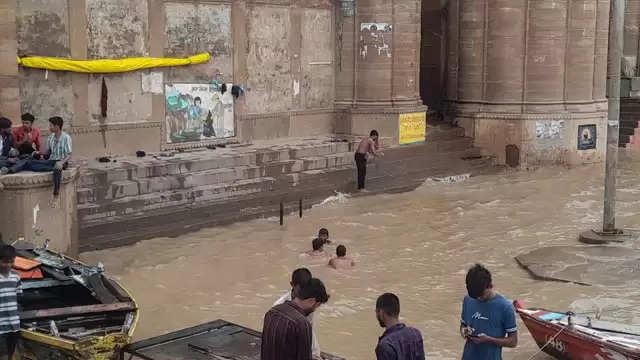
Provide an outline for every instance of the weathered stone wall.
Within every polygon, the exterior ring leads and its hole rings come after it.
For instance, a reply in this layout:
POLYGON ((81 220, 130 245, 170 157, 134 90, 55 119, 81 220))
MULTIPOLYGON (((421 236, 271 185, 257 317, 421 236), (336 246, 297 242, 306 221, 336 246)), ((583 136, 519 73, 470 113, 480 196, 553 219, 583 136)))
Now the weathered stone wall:
POLYGON ((506 145, 518 146, 520 154, 520 165, 533 165, 550 162, 567 163, 602 162, 606 140, 606 113, 605 84, 609 2, 605 0, 538 0, 455 0, 448 3, 449 43, 447 99, 449 115, 465 128, 468 135, 474 137, 477 145, 496 155, 499 162, 506 162, 506 145), (595 125, 597 132, 596 149, 579 150, 577 143, 581 125, 595 125))
MULTIPOLYGON (((76 156, 96 156, 133 152, 139 149, 155 151, 172 146, 164 143, 163 127, 165 114, 163 93, 150 91, 141 84, 150 76, 160 73, 164 83, 209 83, 214 80, 244 85, 246 89, 245 96, 235 102, 237 141, 267 138, 312 135, 335 132, 334 100, 335 96, 335 4, 329 0, 214 1, 210 2, 154 0, 25 0, 16 2, 2 14, 4 19, 16 19, 2 30, 2 34, 13 35, 13 48, 7 46, 8 58, 15 61, 15 54, 48 56, 79 59, 95 59, 145 56, 164 57, 184 57, 207 51, 213 56, 209 63, 191 66, 148 70, 119 74, 77 74, 21 68, 15 80, 14 100, 20 95, 20 110, 14 109, 10 116, 18 123, 20 112, 31 112, 38 118, 36 125, 47 132, 47 118, 58 114, 65 119, 67 129, 74 137, 76 156), (107 117, 102 117, 100 104, 103 78, 109 91, 107 117)), ((1 89, 3 95, 10 98, 11 86, 1 89)))

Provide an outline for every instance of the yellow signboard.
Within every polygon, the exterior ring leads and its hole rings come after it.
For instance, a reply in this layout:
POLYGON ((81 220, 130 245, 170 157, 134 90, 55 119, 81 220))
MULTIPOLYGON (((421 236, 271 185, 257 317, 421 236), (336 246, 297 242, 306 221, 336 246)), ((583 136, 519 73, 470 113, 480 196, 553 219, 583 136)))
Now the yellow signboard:
POLYGON ((426 138, 426 112, 420 112, 416 113, 399 114, 399 141, 400 145, 424 142, 426 138))

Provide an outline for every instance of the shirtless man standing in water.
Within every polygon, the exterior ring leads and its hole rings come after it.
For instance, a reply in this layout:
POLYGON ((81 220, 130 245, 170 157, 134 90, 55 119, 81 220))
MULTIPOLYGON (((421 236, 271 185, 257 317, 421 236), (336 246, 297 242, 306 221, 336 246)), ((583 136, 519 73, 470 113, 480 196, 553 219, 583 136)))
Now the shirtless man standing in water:
POLYGON ((367 165, 367 154, 370 154, 374 156, 381 156, 385 155, 381 152, 378 152, 377 150, 379 146, 379 135, 377 130, 372 130, 369 137, 362 139, 357 148, 355 155, 355 160, 357 168, 358 176, 358 190, 364 191, 367 165))

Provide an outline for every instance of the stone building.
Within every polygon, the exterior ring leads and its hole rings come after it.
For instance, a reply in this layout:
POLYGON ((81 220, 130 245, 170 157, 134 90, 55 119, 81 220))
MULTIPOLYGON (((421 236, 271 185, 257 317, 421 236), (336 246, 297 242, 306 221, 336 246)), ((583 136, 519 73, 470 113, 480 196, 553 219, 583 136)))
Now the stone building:
MULTIPOLYGON (((26 110, 38 116, 39 126, 46 128, 45 119, 54 114, 64 116, 74 137, 76 156, 97 156, 203 145, 203 141, 183 141, 172 138, 166 100, 168 84, 237 84, 246 91, 233 103, 232 130, 224 141, 240 141, 331 134, 363 135, 375 127, 396 143, 398 138, 398 114, 432 110, 429 121, 439 115, 459 124, 477 145, 504 163, 509 149, 518 164, 603 162, 606 133, 606 65, 609 0, 210 0, 2 0, 0 4, 0 79, 0 113, 15 119, 26 110), (78 59, 95 59, 145 56, 160 57, 185 57, 201 52, 210 52, 213 58, 207 64, 115 74, 81 74, 30 69, 17 66, 15 56, 39 55, 78 59), (108 92, 107 116, 102 116, 100 104, 103 78, 108 92)), ((631 81, 637 71, 639 0, 628 0, 625 54, 632 64, 627 93, 640 93, 640 81, 631 81)))
POLYGON ((391 139, 397 139, 398 114, 425 111, 419 92, 420 0, 406 0, 335 1, 331 0, 217 0, 211 1, 115 0, 2 0, 0 9, 2 42, 0 46, 2 87, 0 113, 18 120, 20 112, 32 112, 39 120, 38 126, 46 128, 46 119, 55 114, 66 118, 75 143, 75 155, 83 157, 133 153, 137 150, 155 151, 180 147, 201 146, 203 141, 176 141, 168 132, 172 126, 165 101, 168 84, 190 84, 207 86, 213 82, 238 85, 246 91, 233 104, 232 123, 224 140, 243 142, 254 140, 336 133, 362 135, 375 127, 391 139), (206 64, 114 74, 82 74, 32 69, 16 66, 16 57, 33 55, 80 59, 95 59, 137 57, 185 57, 202 52, 209 52, 213 58, 206 64), (102 79, 109 93, 106 117, 101 114, 102 79), (365 27, 370 39, 361 39, 365 27))

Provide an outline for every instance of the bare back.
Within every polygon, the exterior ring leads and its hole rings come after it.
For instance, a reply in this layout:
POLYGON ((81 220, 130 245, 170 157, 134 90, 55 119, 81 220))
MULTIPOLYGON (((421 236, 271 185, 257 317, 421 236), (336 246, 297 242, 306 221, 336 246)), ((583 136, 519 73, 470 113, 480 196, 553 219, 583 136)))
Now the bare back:
POLYGON ((367 138, 362 139, 357 148, 357 152, 362 154, 373 153, 374 153, 375 145, 374 140, 369 137, 367 138))
POLYGON ((330 260, 329 265, 334 268, 337 269, 348 269, 352 268, 355 264, 355 263, 352 258, 346 257, 342 257, 338 258, 334 258, 330 260))

